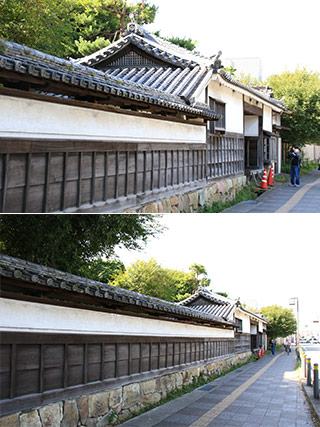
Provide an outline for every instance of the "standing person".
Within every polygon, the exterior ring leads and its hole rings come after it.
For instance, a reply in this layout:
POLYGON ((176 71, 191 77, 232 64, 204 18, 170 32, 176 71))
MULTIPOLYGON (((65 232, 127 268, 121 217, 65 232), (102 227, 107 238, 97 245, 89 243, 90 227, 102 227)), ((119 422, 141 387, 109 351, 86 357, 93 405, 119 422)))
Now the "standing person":
POLYGON ((285 344, 285 350, 289 356, 290 350, 290 343, 288 338, 287 337, 285 344))
POLYGON ((275 340, 272 338, 270 342, 271 346, 271 350, 273 355, 275 355, 275 340))
POLYGON ((291 160, 290 181, 289 187, 290 186, 294 186, 296 187, 300 185, 300 176, 301 156, 300 148, 291 146, 289 148, 288 155, 291 160))

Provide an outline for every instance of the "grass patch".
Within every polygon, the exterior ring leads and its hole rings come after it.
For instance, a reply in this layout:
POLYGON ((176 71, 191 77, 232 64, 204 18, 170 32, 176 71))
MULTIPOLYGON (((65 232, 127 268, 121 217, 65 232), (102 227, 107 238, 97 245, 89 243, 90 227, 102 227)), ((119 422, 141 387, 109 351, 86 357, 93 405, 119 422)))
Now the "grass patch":
MULTIPOLYGON (((318 167, 318 163, 307 160, 304 160, 300 169, 300 175, 304 175, 307 174, 318 167)), ((284 174, 290 175, 288 177, 288 179, 290 178, 291 162, 284 162, 286 163, 282 163, 281 169, 283 175, 284 174)))
POLYGON ((274 181, 280 183, 285 183, 289 181, 290 177, 290 175, 288 174, 280 173, 282 174, 278 174, 274 176, 274 181))
POLYGON ((252 185, 247 185, 244 187, 238 192, 233 200, 222 202, 216 202, 210 207, 206 205, 201 209, 198 211, 201 213, 218 213, 234 205, 244 201, 251 200, 255 200, 258 196, 258 190, 256 186, 252 185))
MULTIPOLYGON (((126 420, 136 417, 150 410, 169 402, 190 392, 213 381, 219 377, 225 376, 227 374, 243 366, 253 362, 257 361, 256 357, 253 355, 245 362, 239 363, 232 366, 224 371, 222 371, 218 374, 216 373, 209 375, 203 374, 202 372, 198 378, 194 377, 192 383, 187 385, 184 385, 180 388, 167 393, 167 397, 162 399, 158 402, 154 404, 146 403, 140 410, 136 411, 129 417, 126 420)), ((117 425, 120 423, 114 420, 112 425, 117 425)))

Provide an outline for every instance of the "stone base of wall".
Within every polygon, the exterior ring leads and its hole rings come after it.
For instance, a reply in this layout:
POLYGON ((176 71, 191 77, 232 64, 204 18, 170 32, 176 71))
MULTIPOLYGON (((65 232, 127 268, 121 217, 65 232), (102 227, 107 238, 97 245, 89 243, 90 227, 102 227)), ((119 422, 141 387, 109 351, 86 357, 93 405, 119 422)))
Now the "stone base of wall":
POLYGON ((194 191, 175 195, 169 198, 156 201, 137 207, 123 211, 126 213, 188 213, 197 212, 198 210, 206 205, 210 207, 216 202, 223 202, 233 200, 238 192, 246 185, 246 176, 243 175, 231 178, 228 178, 209 184, 205 187, 194 191))
POLYGON ((227 357, 221 358, 204 365, 197 365, 169 374, 161 376, 148 380, 129 384, 110 390, 84 396, 71 400, 62 401, 26 412, 17 413, 1 418, 0 423, 2 427, 74 427, 78 426, 95 427, 102 427, 109 426, 116 421, 120 422, 129 418, 147 404, 154 404, 167 397, 169 392, 190 384, 201 375, 205 377, 215 373, 224 371, 236 364, 247 361, 252 352, 247 352, 227 357))

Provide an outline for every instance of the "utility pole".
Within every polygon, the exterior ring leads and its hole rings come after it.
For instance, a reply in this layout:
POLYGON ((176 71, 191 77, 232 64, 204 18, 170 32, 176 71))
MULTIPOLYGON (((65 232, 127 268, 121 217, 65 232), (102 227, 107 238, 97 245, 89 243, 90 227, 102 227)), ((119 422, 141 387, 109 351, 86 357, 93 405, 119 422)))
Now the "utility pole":
POLYGON ((300 336, 300 330, 299 313, 299 301, 298 297, 294 297, 289 299, 289 305, 296 305, 296 311, 297 327, 296 342, 296 346, 299 346, 300 336))

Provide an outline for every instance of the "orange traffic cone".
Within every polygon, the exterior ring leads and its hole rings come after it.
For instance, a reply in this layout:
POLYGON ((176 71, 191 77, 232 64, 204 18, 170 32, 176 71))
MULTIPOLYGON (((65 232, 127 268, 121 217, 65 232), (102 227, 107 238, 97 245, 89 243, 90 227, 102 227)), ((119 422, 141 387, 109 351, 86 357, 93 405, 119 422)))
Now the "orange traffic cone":
POLYGON ((273 165, 271 165, 271 167, 269 171, 267 182, 268 187, 269 186, 273 186, 274 182, 274 176, 273 169, 273 165))
POLYGON ((260 188, 264 189, 268 189, 267 180, 267 173, 265 168, 264 171, 262 181, 260 187, 260 188))

